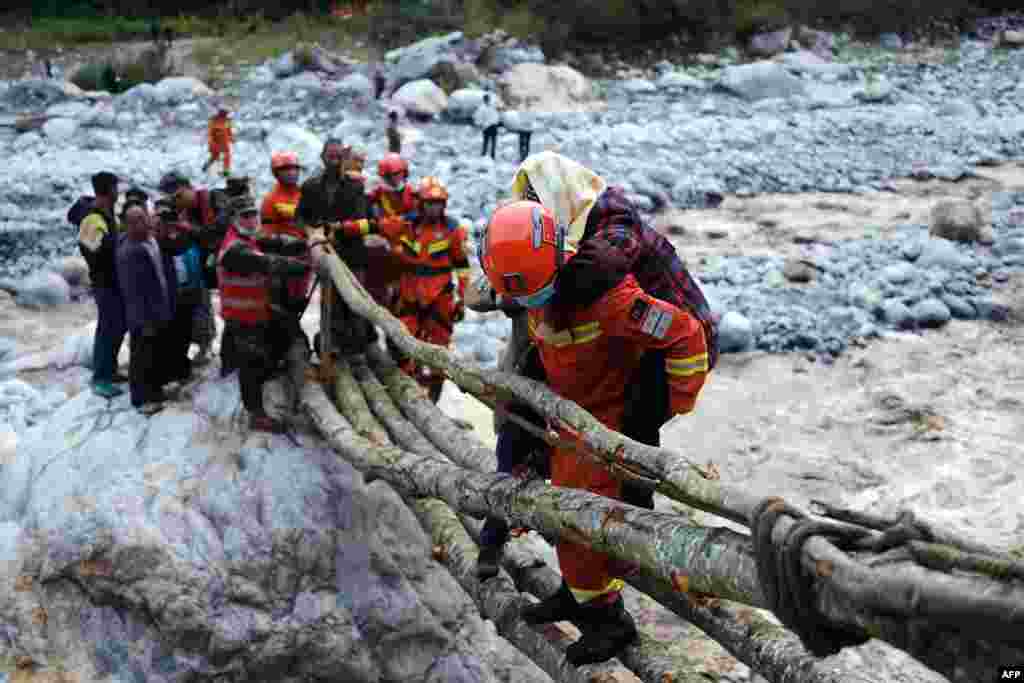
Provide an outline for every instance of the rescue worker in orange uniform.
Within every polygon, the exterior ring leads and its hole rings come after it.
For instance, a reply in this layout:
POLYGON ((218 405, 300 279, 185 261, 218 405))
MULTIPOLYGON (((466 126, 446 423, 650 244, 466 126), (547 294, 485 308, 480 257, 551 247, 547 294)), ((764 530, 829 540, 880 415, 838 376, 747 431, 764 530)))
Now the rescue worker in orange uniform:
MULTIPOLYGON (((263 233, 268 236, 287 235, 303 241, 307 239, 306 230, 298 226, 295 219, 298 205, 301 195, 299 180, 301 169, 297 153, 288 151, 274 153, 271 158, 271 169, 277 183, 274 189, 264 197, 261 207, 261 217, 263 233)), ((306 278, 289 278, 287 285, 288 295, 292 298, 305 299, 312 280, 312 270, 306 278)))
MULTIPOLYGON (((620 279, 595 300, 581 303, 555 296, 555 280, 566 275, 563 265, 574 255, 573 247, 567 242, 568 226, 558 223, 553 212, 536 201, 521 200, 497 209, 490 219, 480 251, 481 266, 495 292, 527 308, 529 335, 538 352, 546 383, 556 393, 579 404, 612 430, 622 431, 630 380, 647 350, 663 350, 671 414, 684 414, 692 411, 708 371, 708 339, 700 319, 688 311, 647 294, 627 268, 619 272, 620 279)), ((626 612, 620 592, 625 583, 616 575, 619 564, 606 554, 577 543, 560 541, 556 547, 564 584, 553 596, 524 610, 521 617, 530 625, 570 619, 580 628, 583 636, 566 650, 567 659, 576 666, 606 661, 635 640, 637 633, 633 618, 626 612)), ((622 485, 605 466, 571 448, 552 448, 551 453, 551 481, 554 486, 577 488, 621 500, 622 485)))
MULTIPOLYGON (((221 297, 221 315, 225 322, 225 334, 231 333, 233 356, 237 363, 242 401, 250 416, 249 426, 251 430, 283 433, 284 425, 267 414, 263 401, 263 385, 270 378, 285 355, 308 353, 308 343, 303 334, 278 323, 272 310, 270 283, 272 277, 305 277, 310 269, 308 263, 265 252, 259 243, 260 223, 259 212, 250 197, 241 197, 235 200, 233 207, 237 218, 229 228, 218 255, 218 275, 221 297)), ((277 240, 293 238, 274 237, 277 240)))
MULTIPOLYGON (((418 200, 414 185, 408 181, 409 175, 409 164, 397 154, 389 153, 378 162, 378 175, 381 181, 368 193, 371 218, 400 217, 416 210, 418 200)), ((367 270, 366 288, 378 303, 393 313, 397 310, 398 283, 402 270, 401 260, 393 254, 389 243, 384 239, 382 244, 370 245, 369 241, 380 236, 367 236, 370 263, 367 270)))
POLYGON ((208 124, 208 146, 210 158, 204 166, 202 171, 206 172, 217 160, 221 160, 223 165, 223 176, 228 177, 231 171, 231 146, 234 140, 232 127, 228 109, 222 105, 215 116, 211 117, 208 124))
MULTIPOLYGON (((455 323, 464 319, 464 296, 470 270, 466 249, 467 230, 445 214, 448 192, 436 177, 425 177, 418 188, 419 212, 390 218, 351 220, 342 224, 343 231, 349 235, 380 234, 389 240, 396 254, 405 266, 399 282, 399 298, 396 314, 416 339, 443 346, 449 345, 455 323)), ((440 397, 444 376, 425 367, 420 367, 410 358, 401 361, 402 370, 416 378, 428 391, 435 404, 440 397)))

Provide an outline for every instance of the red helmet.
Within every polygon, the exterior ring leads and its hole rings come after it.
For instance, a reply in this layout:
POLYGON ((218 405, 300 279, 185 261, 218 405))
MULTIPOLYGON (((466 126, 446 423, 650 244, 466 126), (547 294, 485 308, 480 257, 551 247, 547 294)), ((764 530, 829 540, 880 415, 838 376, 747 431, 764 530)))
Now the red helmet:
POLYGON ((299 158, 296 153, 289 151, 275 152, 271 158, 271 168, 274 173, 281 169, 291 167, 300 168, 299 158))
POLYGON ((437 177, 433 176, 427 176, 422 179, 417 193, 420 202, 437 201, 447 202, 448 198, 448 193, 445 187, 437 177))
POLYGON ((524 307, 544 306, 554 293, 555 277, 563 263, 565 246, 565 227, 558 224, 553 213, 537 202, 523 200, 511 203, 494 211, 488 223, 480 248, 480 263, 495 292, 504 297, 514 299, 524 307))
POLYGON ((394 174, 402 174, 407 176, 409 172, 409 167, 407 162, 398 153, 388 153, 378 162, 378 176, 383 177, 394 174))

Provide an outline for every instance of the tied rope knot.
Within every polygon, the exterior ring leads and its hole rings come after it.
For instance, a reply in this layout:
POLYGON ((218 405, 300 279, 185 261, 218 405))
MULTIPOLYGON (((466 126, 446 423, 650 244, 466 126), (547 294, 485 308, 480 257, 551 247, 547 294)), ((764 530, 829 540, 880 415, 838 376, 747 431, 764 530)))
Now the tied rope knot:
POLYGON ((751 528, 759 579, 771 609, 784 625, 798 635, 807 649, 820 658, 831 655, 846 647, 863 644, 869 637, 862 633, 845 627, 837 627, 815 607, 814 577, 802 566, 802 547, 813 536, 823 536, 841 550, 869 550, 880 552, 905 544, 911 540, 931 540, 932 535, 926 527, 916 522, 910 512, 903 512, 895 523, 875 538, 872 530, 856 525, 814 518, 778 497, 769 497, 760 502, 751 514, 751 528), (777 542, 772 538, 776 523, 783 514, 792 517, 794 521, 777 542))

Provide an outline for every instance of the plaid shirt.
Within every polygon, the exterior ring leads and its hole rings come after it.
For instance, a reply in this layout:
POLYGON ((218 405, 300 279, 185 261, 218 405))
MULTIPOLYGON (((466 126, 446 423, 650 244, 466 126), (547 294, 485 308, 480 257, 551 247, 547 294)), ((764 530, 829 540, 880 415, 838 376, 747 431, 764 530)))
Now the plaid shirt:
POLYGON ((559 276, 557 297, 564 303, 592 303, 628 274, 633 274, 644 292, 690 313, 700 320, 706 332, 710 367, 714 367, 718 357, 716 327, 707 300, 668 240, 644 221, 621 187, 610 186, 600 194, 590 212, 578 253, 567 262, 559 276))

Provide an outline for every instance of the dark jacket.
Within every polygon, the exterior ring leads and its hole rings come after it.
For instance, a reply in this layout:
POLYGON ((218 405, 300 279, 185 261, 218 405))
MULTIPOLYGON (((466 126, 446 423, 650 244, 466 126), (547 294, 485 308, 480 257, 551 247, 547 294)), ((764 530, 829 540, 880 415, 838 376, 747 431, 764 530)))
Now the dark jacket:
POLYGON ((88 265, 91 284, 97 288, 117 288, 117 275, 115 263, 115 255, 119 226, 113 213, 94 206, 83 218, 79 226, 78 246, 83 257, 88 265))
POLYGON ((143 244, 125 237, 118 246, 116 263, 121 294, 124 302, 127 328, 136 333, 148 324, 163 325, 173 320, 176 299, 176 270, 171 256, 158 250, 158 259, 162 268, 166 284, 166 291, 162 288, 151 253, 143 244))
POLYGON ((689 312, 700 320, 706 334, 710 366, 714 366, 717 360, 717 329, 709 306, 703 294, 670 242, 644 220, 620 187, 611 186, 601 193, 590 212, 578 252, 563 267, 556 282, 555 305, 590 306, 629 274, 634 275, 642 289, 648 294, 689 312))
MULTIPOLYGON (((298 218, 306 225, 317 225, 354 219, 366 218, 369 214, 369 201, 366 195, 364 185, 343 175, 339 181, 339 188, 330 200, 325 187, 326 178, 323 172, 303 183, 301 190, 302 194, 296 212, 298 218)), ((352 268, 366 268, 368 261, 368 253, 362 237, 349 238, 342 236, 340 232, 332 237, 340 257, 352 268)))

